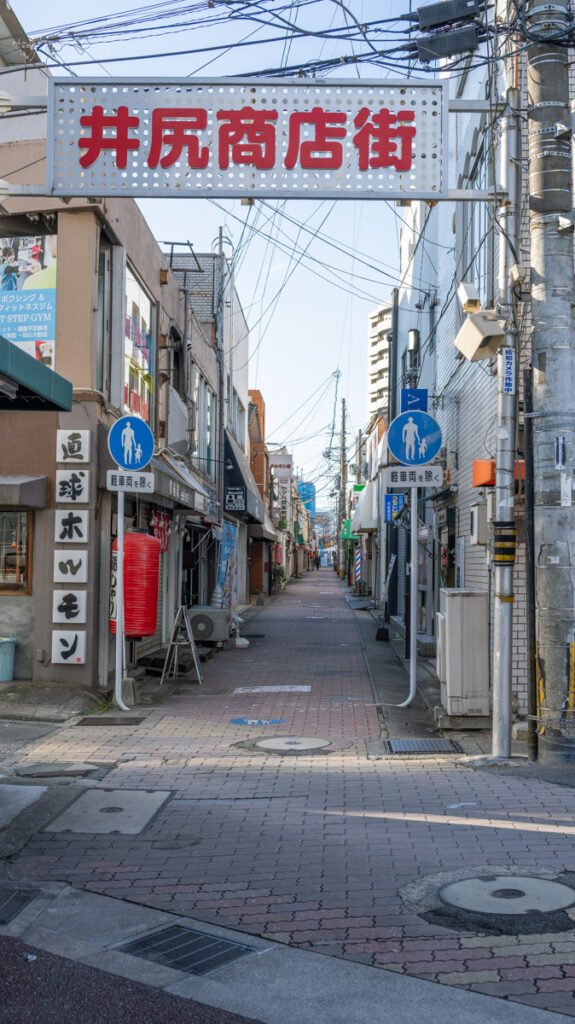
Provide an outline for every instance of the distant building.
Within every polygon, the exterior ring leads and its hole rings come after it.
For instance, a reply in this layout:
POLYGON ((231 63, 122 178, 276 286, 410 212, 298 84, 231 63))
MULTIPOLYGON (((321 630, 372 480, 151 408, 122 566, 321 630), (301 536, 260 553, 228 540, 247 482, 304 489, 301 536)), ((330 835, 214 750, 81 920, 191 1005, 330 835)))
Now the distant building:
POLYGON ((370 419, 374 414, 380 414, 387 418, 389 409, 390 357, 392 322, 392 305, 388 303, 382 305, 369 315, 369 338, 368 342, 369 376, 368 393, 369 407, 368 411, 370 419))
POLYGON ((316 489, 314 484, 310 482, 306 482, 298 478, 297 483, 298 492, 301 500, 305 507, 310 513, 313 524, 315 525, 316 515, 316 489))

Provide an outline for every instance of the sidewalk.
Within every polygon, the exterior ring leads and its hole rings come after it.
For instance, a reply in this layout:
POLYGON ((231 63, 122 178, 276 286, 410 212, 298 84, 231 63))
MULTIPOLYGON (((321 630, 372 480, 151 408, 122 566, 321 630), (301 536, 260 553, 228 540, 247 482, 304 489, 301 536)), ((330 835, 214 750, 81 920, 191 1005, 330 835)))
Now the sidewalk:
MULTIPOLYGON (((203 686, 185 683, 158 708, 136 708, 117 726, 118 713, 81 726, 73 719, 2 765, 5 787, 30 784, 48 789, 28 811, 30 828, 8 864, 9 881, 37 885, 60 881, 92 893, 235 932, 239 942, 253 937, 289 954, 324 954, 335 971, 362 969, 354 998, 366 991, 366 1004, 346 1005, 347 1021, 375 1020, 367 978, 397 999, 411 999, 417 981, 429 1020, 444 1020, 449 999, 470 1022, 484 1005, 486 1020, 529 1020, 530 1005, 541 1023, 547 1010, 574 1017, 575 941, 571 909, 517 915, 514 922, 448 910, 438 890, 461 879, 526 876, 575 887, 573 796, 570 788, 542 780, 528 766, 474 769, 471 756, 490 748, 485 736, 459 733, 456 737, 465 755, 383 756, 378 749, 384 717, 384 736, 426 738, 438 736, 423 701, 405 710, 380 705, 400 703, 407 695, 409 681, 389 644, 374 641, 375 625, 368 612, 352 612, 333 570, 326 569, 298 581, 246 619, 243 629, 251 647, 222 653, 206 665, 203 686), (40 762, 84 764, 89 777, 54 780, 16 776, 15 770, 40 762), (33 813, 56 788, 68 805, 33 827, 33 813)), ((225 1007, 274 1024, 288 1017, 263 1015, 261 1002, 248 1009, 241 1002, 225 1007)), ((516 880, 499 888, 515 892, 516 880)))

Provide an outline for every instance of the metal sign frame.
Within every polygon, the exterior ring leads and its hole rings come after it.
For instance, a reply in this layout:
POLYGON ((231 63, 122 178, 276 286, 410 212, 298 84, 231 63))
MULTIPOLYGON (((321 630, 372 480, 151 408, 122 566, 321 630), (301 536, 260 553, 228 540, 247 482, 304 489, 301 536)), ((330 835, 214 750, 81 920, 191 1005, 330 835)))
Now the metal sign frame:
POLYGON ((219 197, 347 199, 447 199, 448 93, 446 80, 360 80, 210 79, 60 78, 49 79, 48 116, 47 189, 56 196, 219 197), (241 111, 249 128, 234 135, 233 117, 241 111), (320 115, 333 120, 326 127, 320 115))

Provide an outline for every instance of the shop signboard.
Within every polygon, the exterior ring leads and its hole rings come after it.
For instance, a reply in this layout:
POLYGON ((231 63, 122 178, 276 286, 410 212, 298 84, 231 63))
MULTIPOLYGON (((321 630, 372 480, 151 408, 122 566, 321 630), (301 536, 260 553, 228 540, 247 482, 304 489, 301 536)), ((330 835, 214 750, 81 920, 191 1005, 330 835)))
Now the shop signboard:
POLYGON ((69 196, 208 197, 329 198, 447 198, 446 154, 448 80, 297 80, 221 78, 151 79, 49 78, 47 186, 51 195, 69 196))

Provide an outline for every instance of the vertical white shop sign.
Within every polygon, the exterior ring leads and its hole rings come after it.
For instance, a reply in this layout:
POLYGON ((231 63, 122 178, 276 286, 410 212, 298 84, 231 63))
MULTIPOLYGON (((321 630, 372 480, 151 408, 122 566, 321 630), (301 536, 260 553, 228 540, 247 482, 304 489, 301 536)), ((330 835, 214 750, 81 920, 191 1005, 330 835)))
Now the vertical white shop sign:
POLYGON ((87 595, 86 591, 74 590, 57 589, 53 591, 53 602, 52 621, 55 623, 65 623, 71 626, 86 623, 87 595))
POLYGON ((59 503, 83 505, 89 503, 90 471, 82 469, 56 470, 56 501, 59 503))
POLYGON ((53 582, 58 583, 64 583, 72 586, 78 584, 87 582, 88 560, 88 552, 83 550, 78 550, 54 549, 54 559, 53 582))
POLYGON ((70 543, 78 543, 87 544, 89 540, 89 512, 72 509, 57 509, 55 513, 55 531, 54 538, 56 542, 65 544, 70 543))
POLYGON ((56 461, 59 463, 88 463, 90 460, 90 430, 77 430, 73 429, 65 430, 59 429, 57 432, 57 442, 56 461))
POLYGON ((83 630, 54 630, 52 633, 52 644, 51 661, 55 664, 85 664, 86 660, 86 632, 83 630))

